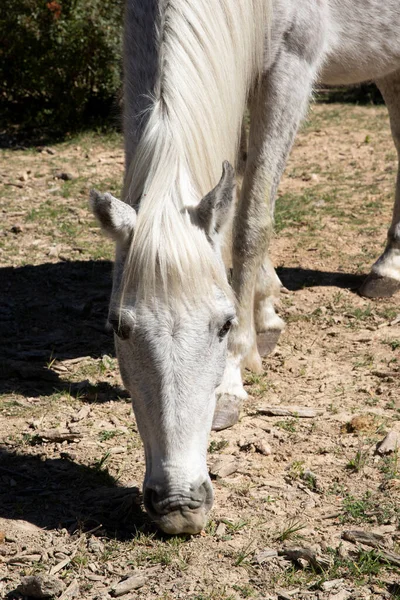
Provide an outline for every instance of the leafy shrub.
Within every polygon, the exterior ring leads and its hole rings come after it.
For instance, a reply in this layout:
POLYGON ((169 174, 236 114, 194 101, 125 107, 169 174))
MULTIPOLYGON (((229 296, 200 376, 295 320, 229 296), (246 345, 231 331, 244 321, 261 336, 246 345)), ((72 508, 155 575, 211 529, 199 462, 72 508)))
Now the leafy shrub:
POLYGON ((119 93, 121 76, 122 0, 16 0, 0 3, 0 102, 6 114, 24 125, 36 127, 48 126, 60 129, 67 127, 81 126, 100 114, 107 114, 119 93))
MULTIPOLYGON (((106 117, 115 110, 121 84, 121 51, 123 0, 5 0, 0 1, 0 113, 1 117, 0 126, 10 129, 10 124, 36 129, 41 128, 63 131, 92 124, 100 117, 106 117)), ((374 85, 364 85, 353 88, 333 88, 317 95, 321 101, 368 103, 381 101, 379 92, 374 85)))
POLYGON ((363 105, 376 104, 383 104, 383 99, 379 90, 375 84, 371 82, 350 86, 330 87, 320 88, 316 95, 318 101, 328 103, 335 103, 337 102, 363 105))

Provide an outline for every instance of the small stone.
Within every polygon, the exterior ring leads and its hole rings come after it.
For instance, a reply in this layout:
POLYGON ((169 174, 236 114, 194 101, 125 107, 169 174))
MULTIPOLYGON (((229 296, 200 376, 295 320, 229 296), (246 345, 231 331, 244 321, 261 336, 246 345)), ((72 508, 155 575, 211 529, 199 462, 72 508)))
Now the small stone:
POLYGON ((239 447, 241 451, 246 452, 255 452, 255 447, 253 441, 243 438, 242 438, 237 441, 239 447))
POLYGON ((63 552, 59 551, 55 551, 54 553, 54 557, 58 560, 65 560, 67 557, 68 559, 68 555, 63 552))
POLYGON ((332 580, 326 581, 321 586, 324 591, 329 591, 342 586, 344 580, 342 579, 336 579, 332 580))
POLYGON ((137 589, 141 587, 145 584, 146 580, 143 575, 135 575, 123 580, 117 584, 112 587, 110 592, 113 597, 119 597, 124 595, 133 590, 137 589))
POLYGON ((73 432, 69 430, 58 427, 53 429, 40 432, 37 434, 42 440, 51 442, 60 443, 65 441, 72 442, 77 442, 83 436, 78 432, 73 432))
POLYGON ((239 466, 237 460, 232 456, 227 455, 219 458, 211 465, 210 470, 210 474, 215 477, 219 477, 221 478, 226 477, 236 472, 239 466))
POLYGON ((54 148, 48 147, 46 149, 45 147, 45 152, 50 155, 54 155, 56 154, 56 150, 52 149, 54 148))
POLYGON ((293 600, 293 593, 290 592, 285 590, 278 590, 278 595, 277 593, 278 600, 293 600))
POLYGON ((261 406, 256 409, 259 414, 263 414, 271 416, 288 416, 302 418, 313 418, 323 413, 323 411, 319 409, 315 409, 308 407, 295 407, 273 406, 267 405, 269 406, 261 406))
POLYGON ((58 579, 49 575, 37 575, 35 576, 27 576, 22 579, 20 584, 17 586, 17 590, 21 595, 33 598, 49 598, 53 596, 59 596, 65 588, 65 584, 58 579))
POLYGON ((11 227, 11 232, 15 234, 18 234, 23 232, 23 226, 19 224, 16 224, 11 227))
POLYGON ((343 589, 337 593, 329 596, 329 600, 348 600, 351 596, 351 592, 345 589, 343 589))
POLYGON ((391 430, 377 447, 377 453, 382 455, 389 454, 396 451, 400 446, 400 433, 396 431, 391 430))
POLYGON ((59 253, 61 249, 61 245, 55 245, 51 247, 50 247, 47 253, 48 256, 53 257, 58 257, 59 253))
POLYGON ((278 553, 277 550, 270 548, 264 548, 266 549, 262 550, 256 554, 254 558, 254 562, 261 564, 268 562, 277 557, 278 557, 278 553))
POLYGON ((121 454, 126 452, 126 447, 122 446, 116 446, 109 449, 110 454, 121 454))
POLYGON ((72 417, 71 421, 74 422, 78 422, 86 418, 90 413, 91 409, 90 405, 86 404, 72 417))
MULTIPOLYGON (((67 460, 74 462, 77 460, 77 454, 73 452, 69 451, 62 451, 64 452, 60 452, 60 457, 67 460)), ((63 444, 65 443, 64 441, 63 444)))
POLYGON ((318 181, 319 179, 318 175, 314 173, 308 174, 310 173, 303 173, 302 178, 303 181, 318 181))
POLYGON ((55 178, 58 179, 65 181, 70 181, 74 179, 76 179, 76 175, 69 172, 62 172, 64 171, 56 173, 55 178))
POLYGON ((11 558, 6 562, 9 564, 24 564, 28 563, 39 562, 41 559, 41 554, 24 554, 26 555, 15 556, 11 558))
POLYGON ((86 573, 86 578, 91 581, 96 581, 94 582, 102 581, 104 580, 104 576, 99 575, 92 573, 94 574, 91 573, 87 574, 86 573))
POLYGON ((78 582, 75 578, 69 585, 67 589, 64 591, 59 600, 68 600, 72 598, 75 598, 79 593, 79 586, 78 582))
POLYGON ((89 551, 95 554, 101 554, 104 550, 104 544, 98 538, 92 537, 91 537, 88 542, 87 546, 89 551))
POLYGON ((225 535, 226 531, 226 524, 222 522, 220 522, 215 532, 215 535, 219 537, 223 537, 225 535))
POLYGON ((263 455, 268 456, 272 454, 272 450, 270 445, 266 442, 262 440, 257 440, 254 444, 256 452, 260 453, 263 455))
POLYGON ((21 174, 18 179, 19 179, 19 181, 27 182, 26 181, 28 180, 29 176, 27 172, 25 172, 21 174))

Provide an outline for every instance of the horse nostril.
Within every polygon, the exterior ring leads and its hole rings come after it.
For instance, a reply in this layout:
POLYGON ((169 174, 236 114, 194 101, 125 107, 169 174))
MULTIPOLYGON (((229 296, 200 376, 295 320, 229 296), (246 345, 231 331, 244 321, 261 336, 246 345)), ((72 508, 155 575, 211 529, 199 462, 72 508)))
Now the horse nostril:
POLYGON ((146 488, 144 494, 144 504, 147 510, 151 512, 158 512, 156 506, 156 504, 158 504, 160 500, 160 496, 156 491, 156 490, 150 488, 146 488))
POLYGON ((144 491, 144 504, 147 511, 151 514, 159 516, 168 514, 175 511, 184 510, 195 511, 205 507, 209 507, 212 505, 213 497, 211 485, 207 482, 203 482, 200 486, 192 487, 189 493, 180 492, 176 490, 158 491, 152 488, 146 487, 144 491))
POLYGON ((129 338, 130 330, 130 328, 128 324, 121 319, 117 317, 113 318, 109 318, 109 322, 111 325, 115 333, 120 339, 125 340, 129 338))
POLYGON ((207 495, 207 487, 205 482, 195 490, 192 494, 192 498, 193 500, 202 504, 205 502, 207 495))

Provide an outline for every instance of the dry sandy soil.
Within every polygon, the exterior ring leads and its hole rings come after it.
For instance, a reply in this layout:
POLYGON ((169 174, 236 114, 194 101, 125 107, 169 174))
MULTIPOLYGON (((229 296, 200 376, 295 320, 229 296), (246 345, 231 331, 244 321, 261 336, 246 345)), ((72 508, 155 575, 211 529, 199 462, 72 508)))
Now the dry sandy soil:
POLYGON ((0 598, 22 598, 16 589, 25 575, 56 579, 55 592, 67 598, 110 599, 113 586, 128 576, 135 576, 135 587, 122 598, 214 600, 286 598, 300 599, 400 598, 400 481, 398 453, 378 454, 377 445, 391 429, 400 433, 400 315, 399 298, 372 301, 356 295, 358 286, 383 247, 391 212, 396 160, 385 108, 338 105, 315 105, 298 139, 280 189, 273 257, 287 292, 282 295, 280 312, 288 325, 274 354, 266 359, 264 376, 247 375, 248 399, 241 422, 231 430, 211 434, 209 453, 210 468, 218 459, 233 473, 214 478, 215 504, 205 531, 197 537, 161 537, 143 512, 140 491, 144 470, 142 447, 126 392, 122 389, 110 334, 105 331, 112 256, 112 244, 102 237, 87 208, 88 189, 93 186, 119 194, 124 160, 119 136, 87 135, 50 147, 2 150, 0 161, 0 540, 0 598), (265 415, 267 406, 313 408, 314 417, 265 415), (358 544, 344 539, 349 529, 381 535, 358 544), (302 549, 296 560, 292 549, 302 549))

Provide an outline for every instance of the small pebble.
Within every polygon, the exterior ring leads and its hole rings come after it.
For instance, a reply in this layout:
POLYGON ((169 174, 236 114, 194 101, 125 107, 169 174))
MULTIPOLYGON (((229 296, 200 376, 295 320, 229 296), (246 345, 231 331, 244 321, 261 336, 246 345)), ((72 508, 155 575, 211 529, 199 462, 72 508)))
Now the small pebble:
POLYGON ((223 456, 215 461, 210 468, 210 474, 215 477, 226 477, 234 473, 239 469, 239 465, 236 459, 232 456, 227 455, 223 456))
POLYGON ((262 440, 259 440, 254 443, 255 449, 257 452, 262 454, 263 455, 268 456, 272 454, 272 450, 270 445, 266 442, 262 440))
POLYGON ((55 176, 56 179, 59 179, 65 181, 70 181, 76 178, 77 177, 73 174, 69 172, 58 172, 55 176))
POLYGON ((58 579, 49 575, 37 575, 35 576, 27 576, 22 579, 20 584, 17 586, 17 590, 21 595, 33 598, 48 598, 60 595, 65 588, 66 587, 64 583, 58 579))
POLYGON ((119 597, 124 595, 133 590, 137 589, 141 587, 145 584, 146 580, 144 576, 140 575, 134 575, 125 579, 114 585, 111 589, 111 595, 115 597, 119 597))
POLYGON ((343 579, 332 579, 334 580, 325 581, 321 586, 324 591, 328 591, 341 587, 344 581, 343 579))
POLYGON ((385 437, 380 443, 377 448, 377 453, 382 455, 391 453, 396 451, 400 446, 400 433, 396 431, 392 430, 385 437))

